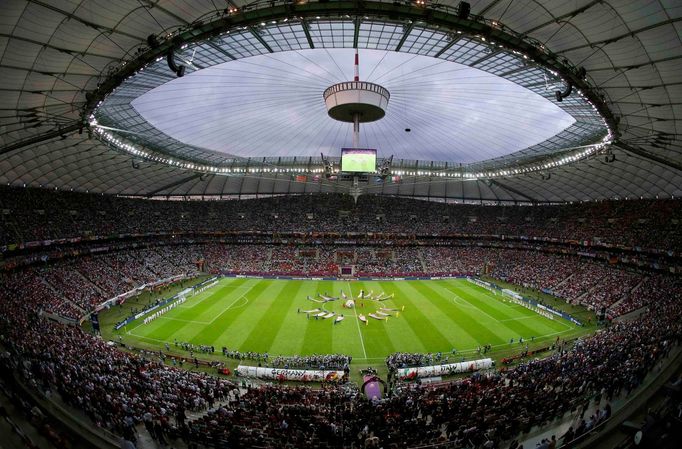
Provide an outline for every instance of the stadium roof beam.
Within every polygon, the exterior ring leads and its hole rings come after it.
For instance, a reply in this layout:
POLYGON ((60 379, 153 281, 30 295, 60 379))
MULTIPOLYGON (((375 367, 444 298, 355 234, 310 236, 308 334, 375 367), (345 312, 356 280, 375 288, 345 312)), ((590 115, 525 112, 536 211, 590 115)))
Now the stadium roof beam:
POLYGON ((96 72, 91 73, 73 72, 54 72, 36 69, 28 67, 23 67, 11 65, 4 64, 0 64, 0 68, 4 68, 12 70, 23 71, 31 73, 37 73, 42 75, 58 77, 59 76, 76 76, 87 77, 89 78, 100 74, 96 72))
POLYGON ((214 42, 208 41, 208 45, 212 48, 231 59, 232 60, 237 60, 237 58, 230 53, 228 52, 218 45, 217 46, 214 42))
POLYGON ((74 20, 98 31, 118 34, 137 40, 141 42, 145 41, 145 38, 121 31, 117 29, 104 26, 87 20, 49 4, 38 0, 27 0, 27 2, 35 4, 58 13, 72 20, 74 20))
POLYGON ((492 51, 484 56, 476 60, 469 65, 472 67, 474 67, 479 64, 499 54, 503 53, 503 51, 499 50, 495 50, 497 51, 492 51))
POLYGON ((638 34, 659 27, 676 23, 677 22, 682 21, 682 16, 664 21, 624 33, 615 37, 598 41, 591 42, 581 45, 557 51, 556 54, 562 54, 588 47, 593 48, 600 45, 613 43, 627 37, 633 37, 638 34))
POLYGON ((414 22, 410 22, 404 29, 403 35, 401 38, 394 51, 400 51, 406 40, 414 27, 414 22))
POLYGON ((525 194, 517 189, 506 185, 494 179, 490 179, 489 181, 491 185, 494 185, 506 191, 519 196, 533 203, 538 203, 538 200, 525 194))
POLYGON ((493 0, 481 10, 478 14, 482 16, 491 9, 498 4, 501 0, 493 0))
POLYGON ((251 26, 249 26, 248 29, 250 32, 259 42, 269 53, 274 53, 273 49, 267 43, 262 37, 258 31, 251 26))
POLYGON ((682 172, 682 164, 657 155, 650 152, 640 147, 628 144, 621 141, 618 141, 613 144, 619 147, 626 151, 641 157, 645 158, 663 165, 677 170, 682 172))
MULTIPOLYGON (((159 0, 155 1, 149 1, 150 6, 145 8, 149 11, 152 9, 157 10, 163 13, 177 21, 185 24, 189 24, 189 22, 176 14, 172 12, 161 6, 161 2, 159 0)), ((142 2, 139 3, 142 5, 142 2)))
POLYGON ((463 35, 453 35, 450 41, 440 50, 434 55, 434 58, 440 58, 442 55, 463 38, 463 35))
POLYGON ((500 77, 505 78, 508 76, 528 69, 534 67, 534 65, 530 64, 526 64, 521 66, 499 74, 500 77))
POLYGON ((524 35, 527 35, 533 32, 555 23, 560 23, 560 21, 566 18, 572 18, 584 12, 589 9, 593 6, 603 3, 603 0, 593 0, 593 1, 579 8, 572 11, 553 18, 553 19, 545 22, 524 32, 524 35))
POLYGON ((194 179, 202 177, 204 175, 201 173, 196 173, 192 175, 173 182, 158 188, 146 194, 147 198, 152 197, 160 192, 171 188, 176 187, 190 181, 194 180, 194 179))
POLYGON ((646 61, 641 63, 624 66, 616 66, 606 67, 590 68, 589 72, 602 71, 615 71, 619 70, 624 71, 630 70, 642 67, 649 65, 654 65, 659 63, 682 59, 682 55, 677 55, 673 56, 659 59, 646 61))
MULTIPOLYGON (((459 19, 450 7, 428 8, 416 8, 402 4, 388 4, 381 2, 365 2, 361 3, 342 1, 326 3, 309 2, 300 4, 272 5, 260 8, 241 10, 237 13, 224 11, 212 14, 207 22, 197 20, 168 34, 159 35, 159 45, 152 48, 142 47, 134 59, 127 61, 109 74, 97 89, 86 94, 87 102, 82 117, 92 123, 99 103, 124 82, 124 88, 130 87, 131 77, 144 70, 142 77, 156 75, 153 66, 170 48, 203 45, 214 48, 222 43, 209 41, 235 30, 249 34, 248 40, 252 45, 256 40, 271 52, 281 51, 277 47, 268 45, 269 38, 261 34, 263 29, 293 15, 299 23, 323 16, 328 20, 344 20, 347 40, 351 25, 355 28, 354 43, 358 45, 358 33, 365 20, 386 21, 387 8, 392 26, 405 26, 401 30, 403 39, 409 35, 408 24, 423 22, 440 29, 444 33, 450 47, 461 40, 458 35, 471 39, 497 43, 496 47, 521 55, 535 65, 555 71, 568 83, 583 89, 585 99, 595 106, 594 117, 605 121, 604 132, 616 130, 617 125, 606 103, 606 98, 594 84, 590 84, 570 62, 553 54, 536 41, 479 16, 472 15, 470 19, 459 19)), ((155 140, 151 137, 142 143, 145 153, 149 153, 149 158, 165 164, 170 160, 174 166, 185 169, 207 172, 227 172, 225 165, 231 163, 227 159, 201 152, 199 148, 190 146, 179 149, 179 142, 155 140)), ((481 165, 472 167, 469 173, 460 172, 459 176, 482 178, 501 175, 493 172, 499 167, 481 165)), ((110 140, 115 141, 121 151, 134 152, 141 144, 113 134, 110 140)), ((565 140, 572 138, 577 146, 582 137, 602 130, 591 130, 585 127, 566 133, 565 140)), ((128 90, 121 90, 118 96, 123 97, 128 94, 128 90)), ((520 171, 513 171, 502 176, 515 176, 520 171)), ((569 106, 563 106, 564 111, 574 109, 569 106)), ((217 56, 213 63, 222 59, 217 56)), ((481 51, 475 58, 481 58, 481 51)), ((236 58, 241 59, 241 53, 236 58)))
POLYGON ((179 31, 170 38, 163 40, 157 48, 149 49, 111 74, 90 96, 85 113, 87 117, 100 101, 127 78, 180 43, 191 43, 205 41, 235 27, 247 27, 254 36, 270 52, 274 52, 253 26, 293 14, 302 19, 309 17, 342 15, 353 16, 354 28, 353 47, 357 48, 362 17, 384 17, 389 13, 397 20, 423 21, 447 29, 455 30, 472 35, 483 35, 503 45, 521 52, 542 65, 550 67, 559 72, 563 78, 585 94, 613 129, 617 128, 612 112, 608 108, 604 100, 587 81, 578 76, 578 71, 570 63, 527 39, 521 34, 509 30, 496 27, 490 22, 479 16, 474 16, 470 19, 461 19, 454 13, 454 9, 446 7, 438 9, 424 8, 415 8, 410 5, 372 1, 360 2, 343 0, 336 2, 308 2, 299 4, 276 5, 271 7, 242 11, 235 15, 224 15, 211 22, 200 22, 179 31))
POLYGON ((307 41, 310 48, 313 49, 315 48, 314 43, 311 36, 308 23, 305 19, 301 19, 301 26, 304 32, 307 41))
POLYGON ((59 128, 40 135, 35 136, 21 140, 6 146, 0 149, 0 156, 28 146, 33 145, 74 132, 82 128, 83 124, 81 122, 77 122, 59 128))
POLYGON ((121 59, 115 56, 99 53, 95 53, 59 47, 48 43, 38 41, 25 37, 4 33, 0 33, 0 38, 2 38, 18 40, 32 44, 40 47, 49 48, 59 52, 65 53, 75 57, 78 56, 89 56, 117 61, 121 59))

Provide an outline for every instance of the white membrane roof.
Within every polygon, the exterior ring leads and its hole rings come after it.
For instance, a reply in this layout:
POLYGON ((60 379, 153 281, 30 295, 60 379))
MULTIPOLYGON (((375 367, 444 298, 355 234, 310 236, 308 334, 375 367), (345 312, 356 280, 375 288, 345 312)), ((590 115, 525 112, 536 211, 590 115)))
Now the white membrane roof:
MULTIPOLYGON (((113 67, 135 58, 149 34, 169 33, 232 7, 244 7, 245 1, 181 0, 125 1, 83 0, 6 0, 0 3, 0 183, 129 195, 197 195, 212 196, 289 194, 345 190, 342 184, 293 180, 290 174, 272 173, 220 176, 138 159, 78 131, 86 93, 95 90, 113 67)), ((606 104, 618 118, 618 135, 609 157, 599 155, 537 173, 476 180, 441 179, 424 175, 406 175, 397 184, 372 186, 371 193, 475 201, 577 201, 613 198, 682 196, 682 144, 680 124, 682 109, 682 2, 670 0, 653 1, 471 0, 471 13, 497 22, 536 41, 557 55, 586 70, 588 82, 602 90, 606 104)), ((468 65, 518 83, 536 94, 546 86, 543 73, 497 54, 470 60, 480 49, 469 51, 446 39, 427 23, 410 25, 361 16, 355 21, 319 19, 289 20, 290 25, 257 27, 219 38, 231 51, 196 52, 193 65, 207 67, 230 61, 226 66, 268 54, 263 59, 283 58, 293 50, 305 55, 311 41, 318 50, 350 49, 356 36, 364 64, 370 64, 369 49, 393 56, 399 45, 403 54, 436 56, 452 63, 468 65)), ((376 147, 400 149, 398 138, 408 125, 414 137, 431 124, 399 107, 407 100, 419 101, 395 87, 391 93, 398 98, 389 112, 400 127, 376 147)), ((145 122, 129 102, 175 78, 161 60, 158 68, 148 70, 162 82, 137 87, 132 96, 115 111, 117 118, 143 128, 145 122)), ((439 155, 440 145, 423 145, 411 159, 451 160, 476 160, 471 151, 455 156, 458 140, 451 139, 447 154, 439 155)), ((153 140, 176 153, 192 157, 200 147, 181 143, 161 131, 144 128, 143 134, 156 132, 153 140)), ((561 133, 563 142, 592 136, 595 127, 578 120, 561 133)), ((334 56, 341 69, 330 70, 329 82, 351 74, 346 57, 334 56)), ((551 138, 519 152, 542 155, 556 147, 551 138)), ((228 142, 217 150, 245 152, 263 151, 250 144, 236 148, 228 142)), ((282 141, 310 152, 301 141, 282 133, 282 141)), ((319 139, 334 148, 348 139, 319 139)), ((229 154, 205 150, 218 163, 229 154)), ((366 79, 378 78, 367 65, 360 73, 366 79)), ((527 144, 509 140, 505 152, 527 144)), ((191 47, 178 53, 185 60, 192 58, 191 47)), ((437 4, 456 7, 458 0, 446 0, 437 4)), ((272 140, 278 133, 268 132, 262 137, 272 140)), ((186 78, 191 81, 194 68, 188 67, 186 78)), ((319 102, 324 86, 319 80, 319 102)), ((481 153, 480 160, 494 155, 481 153)), ((387 12, 394 2, 385 2, 387 12)))
MULTIPOLYGON (((317 156, 321 153, 339 155, 340 148, 352 146, 352 125, 335 121, 327 115, 322 93, 329 85, 353 79, 354 49, 311 49, 261 55, 224 63, 192 72, 149 91, 132 101, 132 105, 142 117, 167 135, 187 144, 241 157, 288 156, 317 156)), ((361 146, 378 149, 380 157, 389 157, 469 163, 503 156, 537 144, 557 134, 575 122, 571 116, 547 99, 513 82, 478 69, 432 57, 378 50, 361 50, 361 80, 379 84, 388 89, 391 95, 384 120, 361 125, 361 146)))

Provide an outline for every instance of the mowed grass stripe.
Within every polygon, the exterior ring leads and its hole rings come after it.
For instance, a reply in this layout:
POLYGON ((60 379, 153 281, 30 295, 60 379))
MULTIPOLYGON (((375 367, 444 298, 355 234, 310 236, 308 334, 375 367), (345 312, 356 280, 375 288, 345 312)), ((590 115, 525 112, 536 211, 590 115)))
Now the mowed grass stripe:
POLYGON ((297 309, 306 310, 315 308, 310 306, 311 302, 304 299, 308 295, 313 296, 317 283, 316 281, 301 281, 300 287, 296 293, 294 300, 286 312, 286 325, 281 326, 271 346, 270 353, 277 355, 291 355, 302 354, 305 349, 306 341, 306 330, 308 325, 305 314, 301 313, 297 313, 297 309))
POLYGON ((231 292, 229 295, 218 300, 222 306, 222 311, 219 311, 212 319, 211 325, 207 326, 196 326, 194 329, 194 335, 188 340, 196 344, 200 344, 213 345, 217 347, 225 346, 231 349, 238 348, 241 342, 239 329, 235 329, 234 323, 244 324, 248 326, 253 320, 255 310, 253 304, 258 297, 268 288, 270 282, 264 282, 261 280, 251 279, 249 283, 250 290, 245 295, 243 291, 239 291, 231 292), (236 300, 242 297, 246 297, 248 303, 243 306, 235 307, 229 307, 236 300))
MULTIPOLYGON (((321 281, 299 281, 301 285, 289 307, 287 326, 281 326, 273 343, 272 353, 276 354, 293 355, 297 354, 308 355, 320 351, 327 353, 331 352, 331 344, 332 338, 330 329, 322 324, 319 320, 314 323, 312 317, 308 320, 305 313, 297 313, 295 309, 310 310, 320 307, 321 305, 307 300, 307 296, 316 297, 321 288, 321 281), (292 335, 296 336, 292 339, 287 339, 292 335), (316 330, 314 324, 320 325, 316 330)), ((332 325, 328 322, 324 323, 332 325)))
POLYGON ((469 350, 496 338, 496 334, 490 331, 482 322, 488 319, 478 315, 480 311, 467 303, 465 307, 454 301, 452 292, 443 288, 439 288, 440 284, 437 282, 419 282, 417 286, 422 292, 422 294, 431 299, 431 302, 437 311, 433 313, 441 315, 449 320, 447 327, 452 343, 452 347, 458 350, 469 350), (475 309, 476 317, 469 314, 475 309))
POLYGON ((460 288, 458 296, 476 307, 484 313, 494 318, 499 322, 495 325, 507 329, 514 335, 529 338, 532 336, 538 336, 539 331, 536 326, 538 321, 543 318, 538 316, 533 325, 526 325, 527 321, 521 321, 513 319, 511 315, 505 312, 502 308, 502 304, 491 297, 483 298, 488 295, 481 293, 477 294, 473 294, 465 288, 460 288), (501 321, 511 319, 513 321, 501 321))
MULTIPOLYGON (((357 321, 356 310, 352 309, 347 309, 343 307, 345 300, 341 299, 333 303, 334 309, 338 314, 342 314, 346 317, 343 321, 335 325, 331 323, 329 325, 333 334, 332 345, 333 353, 349 355, 356 359, 361 359, 365 357, 363 351, 364 335, 362 341, 358 329, 358 325, 357 321)), ((334 296, 339 295, 342 289, 346 295, 350 296, 348 285, 346 281, 337 281, 333 283, 334 291, 334 296)))
POLYGON ((464 290, 463 299, 475 305, 483 311, 492 315, 491 310, 495 310, 496 318, 500 321, 500 325, 504 326, 516 332, 525 338, 533 336, 537 337, 543 335, 566 330, 572 326, 561 321, 548 319, 528 309, 518 306, 521 310, 515 310, 514 313, 509 313, 510 308, 504 303, 484 289, 477 287, 475 289, 468 286, 464 290), (528 317, 532 316, 536 319, 528 320, 516 320, 520 317, 528 317))
MULTIPOLYGON (((399 350, 403 352, 424 352, 428 349, 419 338, 419 336, 406 320, 405 315, 401 312, 399 317, 392 317, 387 321, 378 321, 368 317, 369 325, 360 324, 367 353, 367 358, 380 358, 399 350)), ((366 291, 373 290, 375 296, 383 291, 387 294, 396 293, 396 298, 380 302, 364 300, 365 307, 357 309, 357 313, 362 313, 367 316, 382 307, 395 308, 401 308, 403 294, 396 291, 396 282, 379 282, 362 282, 362 288, 366 291)))
POLYGON ((275 281, 270 288, 265 291, 268 297, 262 297, 266 295, 264 294, 256 300, 260 303, 268 307, 253 327, 247 338, 242 342, 241 347, 246 351, 266 352, 271 350, 272 345, 279 330, 285 321, 289 318, 286 312, 296 301, 297 292, 305 281, 275 281))
POLYGON ((405 305, 405 311, 400 315, 405 319, 424 348, 430 348, 430 351, 442 351, 452 349, 454 342, 439 329, 446 329, 452 324, 452 320, 447 316, 442 316, 429 298, 419 289, 412 285, 415 281, 405 281, 395 285, 395 302, 403 301, 405 305))
POLYGON ((241 279, 223 279, 213 288, 194 297, 148 325, 137 326, 139 321, 127 327, 132 337, 161 347, 163 342, 173 343, 173 339, 215 346, 219 352, 221 346, 244 351, 268 352, 273 355, 288 355, 320 353, 340 353, 350 355, 362 365, 364 357, 360 335, 366 350, 366 357, 379 363, 388 354, 394 352, 447 352, 454 347, 459 351, 475 350, 477 346, 488 343, 502 347, 512 338, 536 336, 536 341, 584 333, 580 328, 570 326, 561 319, 549 320, 521 306, 507 302, 464 280, 420 281, 353 281, 349 283, 345 281, 313 281, 241 279), (352 310, 343 308, 343 299, 324 304, 325 309, 346 315, 346 319, 336 326, 333 318, 325 320, 309 320, 296 309, 313 309, 322 305, 306 300, 307 295, 313 296, 326 291, 329 295, 338 296, 341 289, 356 298, 361 288, 365 291, 395 293, 395 298, 384 302, 365 300, 365 307, 352 310), (369 318, 369 326, 359 323, 356 314, 368 315, 383 306, 399 308, 404 305, 405 309, 398 318, 392 317, 387 322, 369 318))
POLYGON ((471 349, 479 345, 488 344, 498 344, 502 343, 506 340, 507 335, 496 327, 496 323, 490 321, 491 319, 480 312, 474 305, 468 304, 475 309, 470 309, 461 305, 454 301, 453 295, 461 296, 462 291, 457 284, 462 281, 445 281, 445 285, 441 285, 439 281, 433 284, 423 283, 420 287, 421 289, 434 297, 435 304, 444 315, 448 316, 453 323, 453 326, 460 329, 474 341, 474 346, 465 347, 459 342, 454 347, 458 349, 471 349))
POLYGON ((556 320, 549 320, 528 309, 513 303, 506 303, 501 300, 499 296, 493 295, 486 290, 476 286, 471 285, 467 285, 462 296, 463 299, 473 304, 487 312, 492 309, 498 311, 499 325, 510 330, 512 338, 524 337, 526 339, 554 334, 558 332, 567 330, 571 326, 556 320))
MULTIPOLYGON (((135 335, 147 337, 159 340, 167 341, 184 336, 192 336, 195 326, 205 326, 207 322, 201 323, 197 322, 201 320, 192 309, 185 309, 177 308, 168 312, 161 317, 147 324, 143 324, 136 328, 132 331, 135 335), (166 319, 168 317, 186 320, 186 322, 166 319), (194 324, 192 321, 198 321, 194 324)), ((196 306, 211 307, 211 299, 222 299, 225 290, 222 285, 219 285, 195 297, 189 298, 185 304, 196 302, 196 306)), ((240 285, 246 282, 246 279, 240 279, 240 285)))
POLYGON ((204 322, 209 322, 224 310, 225 307, 248 292, 249 288, 256 284, 253 280, 245 279, 226 279, 217 286, 203 293, 204 296, 195 301, 191 302, 191 308, 178 309, 178 315, 174 317, 204 322))
MULTIPOLYGON (((513 309, 522 314, 523 322, 525 326, 536 330, 529 333, 519 335, 518 333, 510 337, 518 341, 518 337, 521 336, 528 341, 531 337, 535 337, 534 342, 545 341, 550 341, 559 336, 563 338, 567 338, 573 335, 583 334, 580 328, 569 323, 560 318, 556 318, 552 320, 546 318, 520 305, 513 303, 505 303, 501 301, 499 296, 496 297, 483 288, 468 283, 466 287, 470 292, 472 297, 480 301, 488 300, 488 304, 495 304, 501 307, 506 306, 506 310, 513 309)), ((500 322, 500 325, 505 326, 511 323, 518 325, 521 321, 515 321, 510 321, 500 322)))
MULTIPOLYGON (((315 319, 312 315, 309 320, 302 316, 301 319, 305 320, 304 344, 301 350, 301 354, 306 355, 328 353, 333 353, 333 318, 326 319, 315 319)), ((316 297, 318 293, 322 293, 326 292, 330 295, 335 295, 336 293, 332 291, 333 283, 328 281, 324 282, 319 281, 313 282, 308 281, 312 288, 308 294, 312 297, 316 297)), ((318 308, 323 308, 331 312, 333 303, 319 304, 303 299, 306 305, 310 303, 310 309, 318 308)))

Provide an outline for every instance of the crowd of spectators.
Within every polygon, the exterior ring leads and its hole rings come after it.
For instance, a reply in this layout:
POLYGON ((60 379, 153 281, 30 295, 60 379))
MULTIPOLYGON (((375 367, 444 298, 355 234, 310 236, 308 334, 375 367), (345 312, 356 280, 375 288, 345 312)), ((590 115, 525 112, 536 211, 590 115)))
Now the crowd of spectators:
POLYGON ((118 351, 101 339, 86 333, 76 326, 62 324, 41 316, 39 312, 50 304, 51 292, 41 289, 33 271, 29 270, 0 275, 3 287, 0 291, 0 340, 10 355, 3 361, 21 372, 33 388, 59 395, 63 401, 80 409, 90 417, 96 426, 109 428, 121 433, 129 433, 131 425, 142 422, 143 414, 152 413, 155 419, 165 423, 179 410, 201 410, 224 398, 236 387, 231 383, 208 375, 169 368, 156 361, 118 351))
POLYGON ((603 264, 588 262, 570 266, 571 277, 557 288, 550 288, 553 294, 570 302, 578 303, 585 306, 591 310, 598 311, 620 301, 627 302, 630 298, 635 299, 633 290, 645 277, 640 273, 621 269, 621 268, 603 264))
POLYGON ((682 280, 678 277, 669 276, 653 273, 646 276, 627 298, 610 306, 607 312, 612 316, 616 317, 641 308, 646 305, 653 307, 660 301, 664 301, 668 298, 679 297, 682 290, 682 280))
POLYGON ((293 246, 271 245, 233 245, 213 242, 202 244, 174 245, 118 250, 98 254, 60 259, 31 267, 35 277, 32 295, 51 298, 45 304, 46 310, 75 320, 109 299, 145 284, 179 275, 190 276, 198 273, 198 267, 213 273, 255 274, 272 274, 302 276, 338 276, 340 264, 355 265, 355 276, 398 276, 487 275, 518 285, 544 291, 572 303, 580 304, 596 312, 607 309, 611 318, 635 310, 675 292, 678 284, 672 281, 674 277, 656 273, 636 271, 576 256, 481 246, 460 247, 360 246, 324 246, 299 249, 293 246))
POLYGON ((93 310, 105 301, 115 296, 145 284, 168 278, 175 275, 190 275, 197 272, 196 264, 185 260, 191 251, 195 260, 199 255, 194 248, 174 246, 155 249, 142 249, 118 251, 72 259, 65 259, 36 268, 36 279, 53 293, 54 300, 50 301, 47 310, 69 318, 78 318, 93 310), (188 263, 182 264, 183 260, 188 263))
POLYGON ((444 363, 449 363, 450 355, 454 356, 458 353, 454 348, 450 354, 436 353, 409 353, 399 352, 393 353, 386 357, 385 361, 388 368, 392 371, 402 368, 424 366, 439 364, 444 363))
MULTIPOLYGON (((304 356, 299 355, 291 356, 277 356, 271 357, 268 352, 242 351, 221 347, 221 353, 227 358, 242 361, 248 361, 257 362, 259 366, 286 369, 336 369, 340 370, 347 369, 351 363, 352 357, 340 354, 315 354, 304 356)), ((187 342, 181 342, 176 340, 174 344, 176 348, 180 348, 190 352, 190 357, 194 357, 194 352, 212 354, 217 350, 214 346, 206 345, 198 345, 187 342)))
POLYGON ((508 441, 535 425, 546 423, 581 406, 596 395, 612 398, 622 392, 629 392, 641 384, 645 376, 682 338, 681 305, 678 298, 667 298, 645 315, 633 321, 618 323, 596 335, 580 340, 572 350, 559 352, 543 360, 532 360, 513 369, 485 375, 476 374, 468 378, 437 386, 414 385, 379 403, 372 403, 362 396, 331 388, 319 390, 265 386, 251 390, 241 398, 237 407, 223 407, 192 423, 193 434, 202 442, 215 447, 237 443, 257 447, 348 447, 352 443, 359 447, 371 446, 399 448, 447 442, 453 447, 481 447, 489 441, 492 448, 501 440, 508 441))
POLYGON ((266 359, 267 366, 286 369, 294 368, 301 369, 334 369, 341 370, 348 369, 353 357, 340 354, 313 354, 306 356, 278 356, 266 359))
POLYGON ((518 285, 539 290, 546 289, 551 290, 569 277, 580 264, 580 259, 573 257, 564 257, 535 251, 530 258, 527 252, 517 251, 508 251, 502 250, 500 256, 495 260, 494 271, 495 276, 518 285))
POLYGON ((645 200, 611 201, 526 207, 459 204, 380 196, 361 196, 356 204, 350 196, 338 194, 293 195, 235 201, 164 201, 124 198, 91 194, 28 188, 0 187, 0 245, 49 239, 136 233, 214 232, 231 231, 372 233, 441 234, 499 235, 549 238, 575 241, 679 251, 682 247, 682 234, 678 225, 682 217, 680 200, 645 200), (22 223, 34 223, 29 228, 22 223))
MULTIPOLYGON (((582 258, 530 251, 477 247, 324 247, 317 250, 269 245, 227 245, 214 243, 150 247, 107 252, 0 272, 0 340, 10 355, 0 361, 19 372, 35 388, 58 395, 64 402, 83 411, 95 424, 129 436, 134 426, 149 424, 154 433, 178 434, 213 447, 348 447, 352 445, 400 448, 449 441, 453 447, 471 447, 515 438, 519 433, 552 420, 598 394, 608 397, 633 390, 682 337, 682 309, 679 278, 670 275, 632 271, 582 258), (411 385, 376 403, 346 386, 326 386, 320 389, 263 386, 240 389, 234 382, 167 366, 151 356, 126 353, 76 327, 55 322, 39 312, 45 311, 76 318, 100 302, 144 283, 177 274, 194 272, 201 263, 210 270, 250 273, 317 269, 335 274, 339 263, 354 263, 365 273, 431 273, 454 274, 486 273, 519 284, 545 290, 596 309, 608 306, 614 316, 648 306, 639 317, 614 324, 578 342, 574 348, 500 372, 478 374, 438 386, 411 385), (180 418, 185 410, 199 411, 219 404, 218 408, 190 422, 180 418)), ((589 231, 594 238, 615 225, 622 231, 621 243, 639 236, 638 225, 630 232, 622 223, 646 225, 639 216, 675 218, 674 202, 631 202, 532 208, 491 208, 424 203, 424 213, 414 217, 402 201, 386 198, 359 200, 358 210, 344 198, 331 195, 321 203, 351 209, 349 218, 315 211, 309 220, 304 212, 318 205, 319 197, 276 198, 250 203, 170 203, 18 189, 18 201, 3 189, 0 208, 3 212, 0 236, 10 242, 13 236, 28 239, 94 233, 141 232, 151 223, 164 231, 179 229, 243 229, 246 222, 262 224, 264 229, 301 225, 298 230, 314 230, 321 224, 331 229, 369 230, 354 214, 364 211, 387 211, 381 222, 389 230, 413 229, 459 232, 463 229, 495 233, 500 227, 534 235, 540 222, 545 235, 572 238, 589 231), (21 206, 20 220, 38 216, 35 227, 20 228, 12 211, 21 206), (593 222, 570 219, 571 214, 603 217, 593 222), (280 213, 278 219, 263 213, 268 207, 280 213), (248 212, 243 218, 230 218, 242 208, 248 212), (562 226, 549 226, 554 213, 562 226)), ((295 368, 346 368, 350 360, 336 355, 276 358, 257 356, 272 366, 295 368)), ((450 355, 397 354, 388 366, 431 363, 450 355)), ((632 241, 660 245, 659 235, 632 241)), ((662 225, 674 243, 677 232, 662 225)))

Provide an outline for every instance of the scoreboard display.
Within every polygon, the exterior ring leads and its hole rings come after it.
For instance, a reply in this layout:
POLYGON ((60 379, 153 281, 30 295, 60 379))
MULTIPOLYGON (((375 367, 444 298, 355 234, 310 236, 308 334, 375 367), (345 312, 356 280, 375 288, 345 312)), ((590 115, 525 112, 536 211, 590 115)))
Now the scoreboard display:
POLYGON ((376 171, 376 161, 377 153, 376 149, 343 148, 341 151, 341 172, 362 173, 371 173, 376 171))

